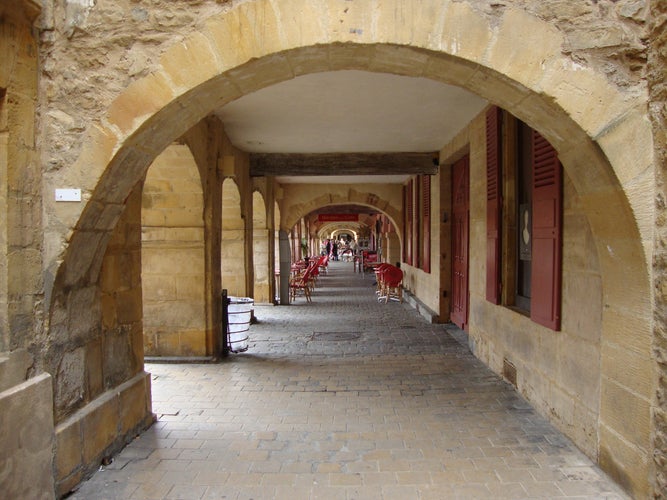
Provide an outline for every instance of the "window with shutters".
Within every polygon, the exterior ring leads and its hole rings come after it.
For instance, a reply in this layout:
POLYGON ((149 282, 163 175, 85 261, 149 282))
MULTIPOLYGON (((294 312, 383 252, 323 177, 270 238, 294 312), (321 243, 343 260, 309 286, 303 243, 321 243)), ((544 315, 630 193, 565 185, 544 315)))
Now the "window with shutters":
POLYGON ((562 169, 555 150, 540 134, 508 113, 493 107, 487 114, 487 300, 496 304, 502 304, 529 315, 533 321, 556 330, 560 328, 561 267, 562 169))
POLYGON ((531 308, 531 275, 532 253, 531 229, 532 213, 532 181, 531 152, 531 129, 522 122, 517 121, 514 149, 516 161, 515 169, 516 175, 514 182, 516 203, 514 207, 507 207, 514 211, 513 217, 516 222, 513 238, 516 249, 515 272, 514 280, 515 285, 514 296, 514 305, 519 309, 529 313, 531 308))

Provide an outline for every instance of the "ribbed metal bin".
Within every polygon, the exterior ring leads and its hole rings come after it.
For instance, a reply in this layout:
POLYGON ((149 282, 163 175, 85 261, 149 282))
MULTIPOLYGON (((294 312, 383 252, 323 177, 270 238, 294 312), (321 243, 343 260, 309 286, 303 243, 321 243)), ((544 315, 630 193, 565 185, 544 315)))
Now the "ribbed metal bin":
POLYGON ((228 335, 230 352, 237 353, 246 351, 248 347, 249 330, 254 302, 253 298, 229 296, 229 301, 227 314, 228 320, 228 335))

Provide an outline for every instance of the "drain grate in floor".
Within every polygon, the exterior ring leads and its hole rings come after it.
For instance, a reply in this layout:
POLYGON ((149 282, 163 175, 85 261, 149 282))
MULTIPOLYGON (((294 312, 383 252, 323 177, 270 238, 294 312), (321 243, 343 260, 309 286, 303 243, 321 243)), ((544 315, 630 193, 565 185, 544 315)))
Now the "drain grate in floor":
POLYGON ((341 341, 354 340, 360 338, 360 334, 356 332, 347 332, 344 331, 340 332, 313 332, 312 340, 327 341, 341 341))

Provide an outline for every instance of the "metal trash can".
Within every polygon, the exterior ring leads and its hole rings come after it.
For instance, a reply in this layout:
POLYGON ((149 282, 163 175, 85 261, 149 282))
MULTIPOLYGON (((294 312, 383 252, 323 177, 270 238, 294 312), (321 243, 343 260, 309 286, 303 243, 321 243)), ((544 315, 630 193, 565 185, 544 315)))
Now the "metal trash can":
POLYGON ((249 330, 254 302, 253 298, 228 296, 227 325, 229 352, 236 353, 247 351, 248 347, 249 330))

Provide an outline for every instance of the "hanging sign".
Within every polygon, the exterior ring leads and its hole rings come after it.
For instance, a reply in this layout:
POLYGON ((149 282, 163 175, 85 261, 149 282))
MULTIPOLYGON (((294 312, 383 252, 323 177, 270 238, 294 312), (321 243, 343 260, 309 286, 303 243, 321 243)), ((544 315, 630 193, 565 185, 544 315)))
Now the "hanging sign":
POLYGON ((318 222, 358 222, 358 214, 318 214, 318 222))

